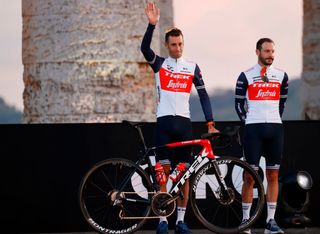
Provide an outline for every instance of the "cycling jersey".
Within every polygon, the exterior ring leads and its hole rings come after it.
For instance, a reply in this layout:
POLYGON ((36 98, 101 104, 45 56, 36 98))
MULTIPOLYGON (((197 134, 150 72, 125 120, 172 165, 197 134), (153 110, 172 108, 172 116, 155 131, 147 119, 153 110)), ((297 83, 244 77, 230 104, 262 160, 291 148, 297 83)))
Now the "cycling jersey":
POLYGON ((235 93, 235 107, 240 120, 245 121, 245 124, 262 123, 282 123, 281 118, 284 109, 284 105, 287 98, 288 88, 288 77, 285 72, 271 66, 267 68, 265 75, 261 75, 260 72, 262 68, 258 63, 255 66, 246 71, 241 73, 237 81, 235 93), (267 78, 267 83, 263 80, 267 78), (268 77, 264 78, 264 76, 268 77))
POLYGON ((157 99, 158 104, 157 109, 157 117, 168 116, 168 115, 179 116, 190 118, 189 101, 190 94, 193 82, 197 90, 205 117, 208 122, 213 120, 211 108, 210 100, 206 91, 200 70, 197 64, 186 60, 182 58, 176 59, 170 57, 166 58, 161 57, 155 54, 150 47, 153 33, 155 26, 150 24, 149 24, 141 45, 141 50, 144 56, 149 63, 155 74, 156 81, 157 99))

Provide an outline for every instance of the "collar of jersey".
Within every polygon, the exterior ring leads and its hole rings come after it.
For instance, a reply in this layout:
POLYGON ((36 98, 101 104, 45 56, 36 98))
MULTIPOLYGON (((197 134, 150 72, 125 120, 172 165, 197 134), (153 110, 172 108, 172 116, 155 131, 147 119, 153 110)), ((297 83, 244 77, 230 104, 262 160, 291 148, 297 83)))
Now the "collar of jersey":
MULTIPOLYGON (((262 67, 258 62, 256 65, 256 68, 260 71, 262 67)), ((274 67, 271 65, 267 67, 267 70, 271 69, 274 67)))
POLYGON ((176 63, 184 61, 183 57, 181 57, 177 59, 173 58, 169 56, 168 59, 170 62, 178 62, 176 63))

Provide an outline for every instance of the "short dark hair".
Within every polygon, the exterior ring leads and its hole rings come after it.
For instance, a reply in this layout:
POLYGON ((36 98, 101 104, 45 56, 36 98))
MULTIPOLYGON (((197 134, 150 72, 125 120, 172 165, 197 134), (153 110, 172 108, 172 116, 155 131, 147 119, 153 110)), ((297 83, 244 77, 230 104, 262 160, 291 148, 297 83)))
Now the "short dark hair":
POLYGON ((181 36, 183 37, 182 31, 180 29, 173 27, 175 28, 171 28, 167 30, 166 29, 165 36, 165 42, 168 42, 168 40, 170 36, 174 36, 176 37, 181 36))
POLYGON ((274 41, 272 39, 268 38, 262 38, 258 40, 256 44, 256 49, 261 50, 262 48, 262 44, 266 42, 273 43, 274 45, 274 41))

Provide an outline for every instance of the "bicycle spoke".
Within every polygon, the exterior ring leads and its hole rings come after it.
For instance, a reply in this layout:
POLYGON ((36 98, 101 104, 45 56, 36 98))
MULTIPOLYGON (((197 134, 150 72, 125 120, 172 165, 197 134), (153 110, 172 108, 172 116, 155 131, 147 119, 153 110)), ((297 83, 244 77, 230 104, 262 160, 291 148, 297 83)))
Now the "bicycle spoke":
POLYGON ((99 190, 105 194, 107 194, 107 192, 105 191, 99 186, 95 183, 91 181, 90 184, 92 185, 99 190))
POLYGON ((110 186, 113 190, 115 188, 112 184, 108 177, 106 175, 104 171, 102 169, 101 172, 103 176, 106 181, 110 186))

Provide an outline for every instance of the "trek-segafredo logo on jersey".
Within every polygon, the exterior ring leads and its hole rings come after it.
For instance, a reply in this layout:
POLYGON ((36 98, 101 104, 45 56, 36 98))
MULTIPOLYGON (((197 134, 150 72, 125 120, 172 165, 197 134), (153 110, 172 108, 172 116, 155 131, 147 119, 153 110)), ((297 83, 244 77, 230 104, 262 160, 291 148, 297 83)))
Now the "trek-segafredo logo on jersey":
POLYGON ((167 88, 179 89, 183 89, 187 88, 187 82, 181 82, 177 81, 179 82, 175 82, 172 80, 170 80, 168 86, 167 84, 167 88))
POLYGON ((270 83, 272 82, 268 83, 264 83, 266 82, 260 83, 262 82, 255 82, 257 83, 253 83, 252 86, 254 88, 280 88, 280 83, 270 83))
POLYGON ((269 83, 261 82, 256 82, 254 83, 249 85, 248 90, 248 96, 249 100, 279 100, 280 96, 280 83, 276 82, 267 82, 269 83))
POLYGON ((257 93, 256 98, 260 98, 271 97, 275 97, 276 95, 276 91, 272 91, 272 92, 268 90, 267 91, 263 91, 261 88, 258 92, 258 95, 257 93))
POLYGON ((171 72, 163 68, 161 68, 159 72, 161 89, 164 90, 174 92, 179 92, 190 93, 192 85, 193 77, 193 75, 183 74, 179 73, 171 72))
POLYGON ((182 74, 169 72, 170 71, 165 71, 165 76, 176 79, 190 79, 191 77, 191 75, 182 74))

